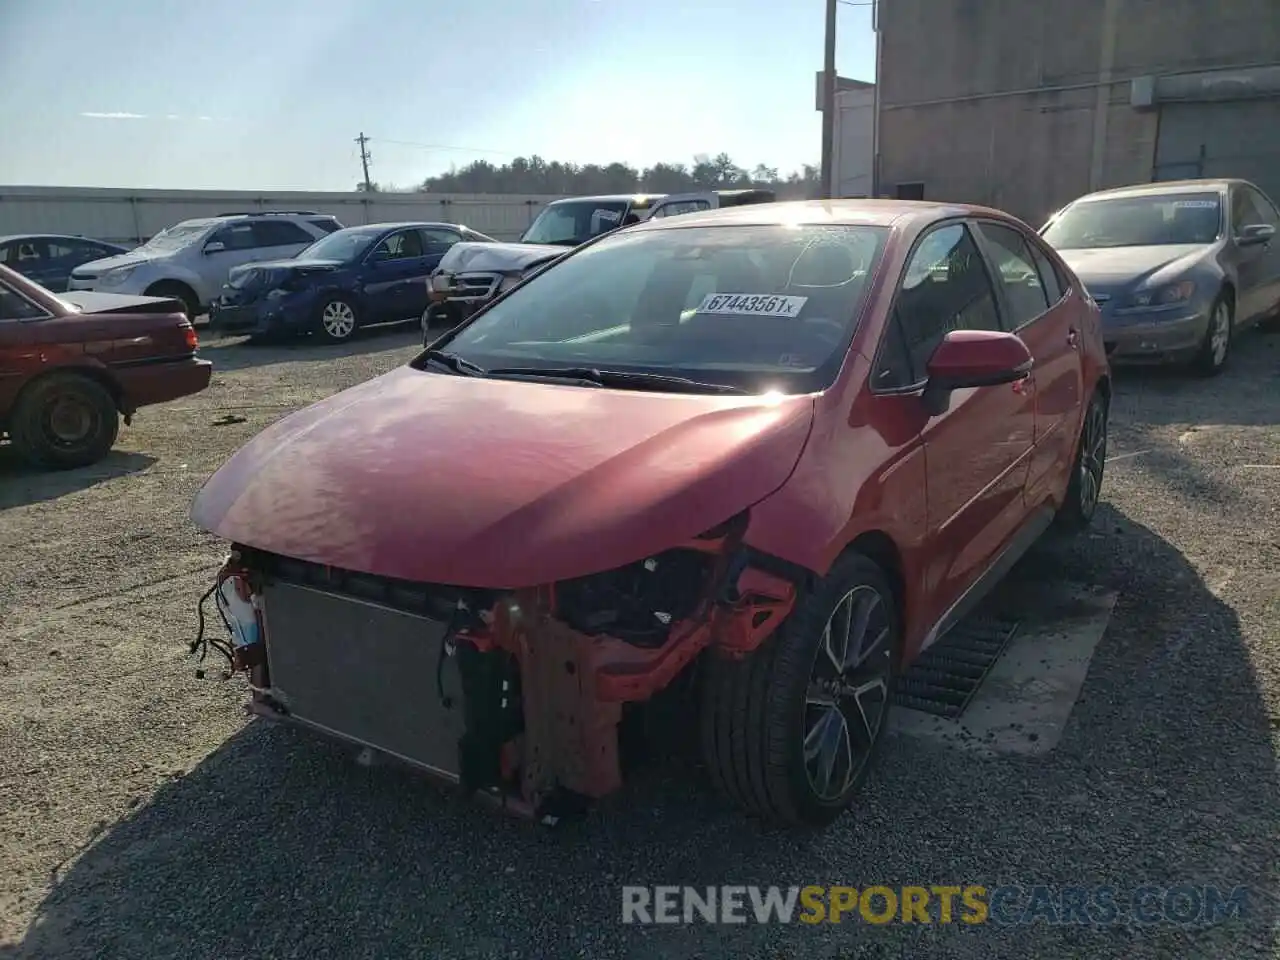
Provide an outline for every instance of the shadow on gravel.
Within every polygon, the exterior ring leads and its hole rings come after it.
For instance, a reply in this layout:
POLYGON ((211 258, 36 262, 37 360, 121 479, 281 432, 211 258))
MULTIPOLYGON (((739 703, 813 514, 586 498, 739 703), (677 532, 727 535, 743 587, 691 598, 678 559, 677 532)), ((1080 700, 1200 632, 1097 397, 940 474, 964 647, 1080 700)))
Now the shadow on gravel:
POLYGON ((65 471, 37 470, 21 462, 8 444, 0 444, 0 510, 51 500, 88 488, 107 480, 144 471, 158 461, 150 455, 114 450, 103 460, 92 466, 65 471))
POLYGON ((1234 347, 1229 364, 1217 377, 1203 378, 1173 367, 1114 367, 1113 372, 1116 384, 1113 412, 1137 419, 1152 427, 1174 424, 1207 424, 1253 426, 1270 426, 1276 423, 1275 398, 1280 385, 1280 334, 1255 330, 1241 334, 1234 347))
POLYGON ((349 342, 341 344, 326 344, 312 337, 307 337, 275 343, 252 343, 244 338, 215 339, 211 336, 200 345, 199 356, 214 362, 215 373, 285 363, 316 362, 373 353, 421 344, 422 336, 421 328, 417 321, 362 327, 349 342))
POLYGON ((1054 577, 1108 586, 1122 593, 1062 742, 1046 758, 982 758, 916 740, 892 739, 855 809, 822 835, 766 831, 721 808, 687 768, 648 769, 584 821, 551 829, 509 820, 447 796, 398 767, 358 767, 344 750, 283 728, 254 723, 102 836, 58 878, 21 945, 0 951, 3 958, 106 957, 230 960, 253 957, 852 957, 1232 957, 1273 956, 1272 913, 1262 895, 1276 866, 1280 820, 1273 730, 1234 611, 1214 597, 1173 546, 1104 506, 1091 536, 1037 550, 1015 570, 1008 585, 1054 577), (622 884, 811 884, 998 884, 1115 887, 1122 911, 1140 885, 1249 887, 1247 916, 1202 929, 1194 925, 902 924, 874 927, 847 918, 843 924, 633 927, 620 924, 622 884))

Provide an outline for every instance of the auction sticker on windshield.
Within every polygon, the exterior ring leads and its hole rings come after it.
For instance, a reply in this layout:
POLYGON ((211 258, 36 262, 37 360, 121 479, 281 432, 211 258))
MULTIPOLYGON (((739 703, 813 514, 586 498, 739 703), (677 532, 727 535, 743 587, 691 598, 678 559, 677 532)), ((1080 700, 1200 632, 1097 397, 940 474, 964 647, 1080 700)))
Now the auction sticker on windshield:
POLYGON ((727 315, 744 315, 789 318, 797 317, 809 297, 794 296, 721 293, 713 293, 706 296, 695 311, 700 314, 727 315))

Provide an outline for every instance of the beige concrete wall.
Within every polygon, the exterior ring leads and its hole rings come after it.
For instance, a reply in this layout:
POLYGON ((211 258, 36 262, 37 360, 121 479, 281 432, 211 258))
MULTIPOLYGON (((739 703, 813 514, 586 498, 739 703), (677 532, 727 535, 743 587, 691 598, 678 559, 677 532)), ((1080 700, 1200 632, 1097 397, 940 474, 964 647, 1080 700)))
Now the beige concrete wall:
POLYGON ((891 195, 899 182, 924 181, 926 198, 989 203, 1034 222, 1088 190, 1151 179, 1157 127, 1156 112, 1135 111, 1129 104, 1131 77, 1280 62, 1280 0, 967 0, 881 0, 879 191, 891 195))

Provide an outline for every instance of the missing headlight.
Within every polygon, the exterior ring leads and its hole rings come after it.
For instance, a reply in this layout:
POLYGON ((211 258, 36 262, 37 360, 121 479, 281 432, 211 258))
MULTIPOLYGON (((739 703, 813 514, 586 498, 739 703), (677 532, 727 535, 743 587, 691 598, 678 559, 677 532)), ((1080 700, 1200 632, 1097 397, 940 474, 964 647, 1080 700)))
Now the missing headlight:
POLYGON ((715 562, 713 555, 693 550, 672 550, 624 567, 559 584, 557 590, 558 615, 573 629, 590 635, 606 633, 639 646, 659 646, 666 641, 671 624, 692 616, 705 593, 715 562))

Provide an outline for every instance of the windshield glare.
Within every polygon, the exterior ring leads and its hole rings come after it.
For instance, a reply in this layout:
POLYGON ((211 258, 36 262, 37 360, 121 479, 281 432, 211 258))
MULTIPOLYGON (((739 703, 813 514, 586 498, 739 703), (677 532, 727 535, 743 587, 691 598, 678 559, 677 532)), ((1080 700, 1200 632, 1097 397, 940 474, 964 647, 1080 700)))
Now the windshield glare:
POLYGON ((626 202, 610 201, 585 201, 580 202, 557 203, 544 209, 530 226, 520 241, 526 243, 576 246, 620 226, 627 209, 626 202))
POLYGON ((315 242, 298 253, 295 259, 317 259, 338 261, 344 263, 356 260, 363 254, 380 234, 380 231, 357 230, 339 230, 315 242))
POLYGON ((194 243, 208 231, 210 224, 205 221, 181 223, 162 231, 154 236, 146 243, 140 247, 138 251, 155 252, 171 252, 194 243))
POLYGON ((582 367, 673 375, 757 391, 808 392, 828 386, 840 368, 887 236, 887 228, 860 226, 727 226, 676 229, 611 236, 539 272, 456 334, 442 349, 482 367, 582 367))
POLYGON ((1218 193, 1205 192, 1146 196, 1084 201, 1067 208, 1043 233, 1044 239, 1057 249, 1069 249, 1182 244, 1209 244, 1217 239, 1221 231, 1221 205, 1218 193))

